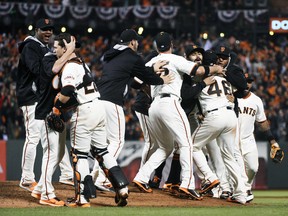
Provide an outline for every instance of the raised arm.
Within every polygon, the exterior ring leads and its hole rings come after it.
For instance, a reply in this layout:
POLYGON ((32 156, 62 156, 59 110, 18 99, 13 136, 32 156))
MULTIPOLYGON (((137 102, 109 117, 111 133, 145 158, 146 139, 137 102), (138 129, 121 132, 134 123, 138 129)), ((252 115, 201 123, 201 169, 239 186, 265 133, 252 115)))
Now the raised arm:
POLYGON ((62 68, 64 65, 69 59, 71 54, 74 52, 75 48, 75 44, 76 42, 75 37, 71 36, 71 40, 70 43, 67 43, 66 40, 63 40, 65 44, 66 50, 66 51, 54 64, 52 70, 53 73, 55 74, 59 73, 62 68))

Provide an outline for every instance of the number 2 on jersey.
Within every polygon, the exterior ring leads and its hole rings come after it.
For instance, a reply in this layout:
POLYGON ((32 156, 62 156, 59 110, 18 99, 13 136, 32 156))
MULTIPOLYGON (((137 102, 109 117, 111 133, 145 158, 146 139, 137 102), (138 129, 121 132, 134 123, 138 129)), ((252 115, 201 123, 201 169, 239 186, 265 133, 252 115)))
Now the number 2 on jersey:
POLYGON ((84 87, 85 93, 85 94, 89 94, 95 92, 95 87, 93 82, 91 82, 91 84, 87 86, 84 87))

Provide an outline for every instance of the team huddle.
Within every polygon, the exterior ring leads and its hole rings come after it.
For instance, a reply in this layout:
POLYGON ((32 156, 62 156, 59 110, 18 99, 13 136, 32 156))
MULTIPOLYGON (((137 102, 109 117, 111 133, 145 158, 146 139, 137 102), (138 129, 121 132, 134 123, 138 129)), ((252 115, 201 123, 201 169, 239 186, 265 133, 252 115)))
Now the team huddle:
POLYGON ((125 143, 125 116, 123 108, 126 94, 130 86, 139 90, 133 108, 139 120, 143 133, 145 142, 140 168, 132 183, 141 191, 148 193, 159 187, 166 159, 173 153, 170 173, 162 188, 163 191, 183 199, 202 200, 206 195, 237 203, 244 204, 253 200, 252 185, 258 169, 258 155, 256 143, 253 133, 255 121, 266 135, 271 148, 270 156, 274 162, 281 162, 284 154, 270 130, 261 99, 250 91, 253 79, 235 64, 235 56, 224 44, 213 50, 205 50, 195 45, 186 46, 185 57, 173 54, 173 39, 167 32, 159 32, 155 38, 155 50, 144 59, 137 53, 139 42, 142 38, 133 29, 127 29, 122 32, 118 43, 103 54, 103 72, 100 80, 95 82, 89 68, 83 59, 77 54, 77 50, 81 45, 68 33, 62 33, 54 37, 53 52, 49 50, 48 43, 55 29, 50 19, 41 19, 36 22, 35 35, 27 37, 19 46, 20 57, 17 76, 17 95, 18 103, 23 112, 26 134, 22 158, 22 172, 20 187, 30 191, 32 196, 38 200, 40 204, 52 206, 90 207, 90 199, 96 198, 96 189, 115 193, 115 205, 120 206, 128 205, 129 181, 116 161, 125 143), (60 183, 74 185, 76 195, 65 202, 57 198, 51 177, 59 164, 61 172, 60 183), (43 154, 40 180, 36 182, 33 170, 37 146, 40 140, 43 148, 43 154), (72 167, 70 164, 69 155, 66 145, 66 126, 70 129, 72 167), (194 174, 202 180, 200 190, 196 191, 194 174))

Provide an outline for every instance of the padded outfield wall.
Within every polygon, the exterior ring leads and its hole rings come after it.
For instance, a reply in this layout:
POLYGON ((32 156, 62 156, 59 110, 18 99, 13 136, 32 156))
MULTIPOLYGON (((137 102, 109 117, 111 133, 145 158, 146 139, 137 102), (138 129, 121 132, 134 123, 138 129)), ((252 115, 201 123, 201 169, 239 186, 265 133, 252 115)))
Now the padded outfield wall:
MULTIPOLYGON (((286 154, 281 164, 275 164, 270 160, 268 144, 265 142, 257 142, 259 154, 259 170, 254 185, 254 189, 288 189, 288 147, 281 142, 280 144, 286 154)), ((8 142, 0 141, 0 181, 11 180, 19 180, 21 175, 21 162, 24 140, 9 140, 8 142)), ((144 145, 144 142, 140 141, 127 141, 118 159, 119 165, 123 168, 126 175, 131 182, 138 171, 140 164, 141 156, 144 145)), ((40 143, 37 148, 37 154, 35 164, 35 176, 37 180, 40 176, 41 166, 42 148, 40 143)), ((170 168, 171 156, 170 156, 164 170, 162 185, 170 168)), ((58 167, 53 177, 53 181, 58 181, 60 172, 58 167)), ((199 186, 199 179, 196 178, 196 185, 199 186)), ((69 141, 67 141, 67 145, 70 146, 69 141)))

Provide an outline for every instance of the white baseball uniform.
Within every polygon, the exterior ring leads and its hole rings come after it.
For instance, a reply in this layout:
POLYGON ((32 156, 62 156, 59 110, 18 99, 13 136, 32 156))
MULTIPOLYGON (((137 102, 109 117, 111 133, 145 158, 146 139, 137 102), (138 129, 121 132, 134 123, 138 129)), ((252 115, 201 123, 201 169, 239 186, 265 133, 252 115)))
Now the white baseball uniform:
MULTIPOLYGON (((108 145, 106 141, 106 112, 102 101, 97 99, 101 96, 99 93, 94 87, 94 82, 77 90, 76 87, 83 83, 83 76, 85 75, 85 71, 82 62, 70 62, 65 65, 62 74, 61 81, 63 87, 67 86, 71 86, 75 87, 75 91, 77 94, 77 98, 80 104, 74 112, 70 121, 71 123, 70 138, 72 147, 80 152, 88 154, 92 145, 99 149, 105 149, 108 145)), ((83 204, 89 202, 84 198, 83 191, 84 187, 83 182, 85 176, 89 174, 89 168, 88 159, 79 157, 76 167, 81 176, 81 181, 80 185, 81 189, 80 203, 83 204)), ((118 165, 115 158, 109 153, 108 153, 103 156, 105 168, 109 169, 118 165)), ((89 70, 87 66, 85 67, 89 70)))
POLYGON ((135 111, 137 118, 138 116, 139 123, 141 127, 143 133, 145 144, 144 142, 144 147, 142 153, 140 167, 142 167, 149 158, 156 150, 158 147, 158 145, 150 140, 150 134, 148 126, 149 118, 149 116, 143 114, 136 111, 135 111))
POLYGON ((42 122, 42 120, 35 119, 35 110, 37 103, 33 104, 35 105, 26 106, 22 106, 21 109, 23 112, 24 122, 26 133, 26 137, 25 142, 23 147, 22 160, 21 164, 22 172, 20 184, 23 183, 31 183, 35 182, 34 166, 36 155, 36 150, 40 140, 40 129, 42 122))
POLYGON ((41 194, 41 200, 47 200, 52 199, 56 197, 55 190, 52 184, 52 177, 59 163, 62 159, 64 154, 65 148, 65 143, 59 144, 59 133, 49 129, 47 124, 45 120, 38 120, 41 121, 40 131, 41 137, 41 142, 43 149, 43 154, 41 170, 41 176, 37 185, 32 192, 35 194, 41 194))
POLYGON ((258 162, 258 152, 256 143, 254 135, 254 128, 255 122, 262 122, 267 120, 264 110, 263 101, 251 91, 248 96, 244 98, 238 99, 239 113, 239 119, 238 117, 239 125, 239 131, 240 141, 239 148, 240 146, 240 151, 243 157, 245 168, 243 174, 246 179, 245 183, 247 188, 247 190, 251 190, 252 184, 258 170, 259 163, 258 162))
POLYGON ((190 189, 195 189, 195 183, 193 173, 193 159, 192 154, 193 150, 190 132, 190 126, 186 115, 180 104, 181 100, 180 91, 182 84, 182 75, 185 73, 189 75, 195 65, 195 63, 188 61, 183 57, 172 54, 166 54, 162 53, 149 61, 145 66, 150 66, 159 60, 166 60, 170 62, 166 67, 169 69, 170 73, 173 73, 175 77, 171 83, 157 86, 151 86, 153 101, 149 110, 149 128, 151 128, 151 138, 157 140, 159 147, 151 156, 146 163, 142 166, 134 179, 139 182, 147 184, 153 171, 171 154, 174 148, 174 140, 179 144, 180 158, 180 162, 182 170, 181 176, 182 180, 180 187, 190 189))
POLYGON ((236 134, 237 118, 235 113, 230 105, 230 103, 226 97, 226 95, 232 93, 231 84, 224 78, 219 76, 215 76, 216 82, 204 88, 200 94, 199 99, 205 118, 192 135, 193 145, 193 155, 195 163, 208 179, 211 183, 218 177, 212 172, 207 163, 204 155, 201 150, 206 144, 215 139, 216 139, 222 155, 226 168, 230 175, 231 180, 235 189, 233 192, 233 196, 241 203, 245 203, 246 192, 244 182, 240 174, 240 168, 235 159, 233 154, 234 152, 235 138, 236 134))

